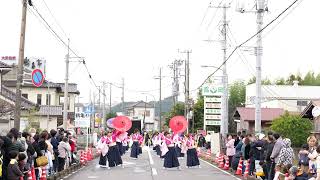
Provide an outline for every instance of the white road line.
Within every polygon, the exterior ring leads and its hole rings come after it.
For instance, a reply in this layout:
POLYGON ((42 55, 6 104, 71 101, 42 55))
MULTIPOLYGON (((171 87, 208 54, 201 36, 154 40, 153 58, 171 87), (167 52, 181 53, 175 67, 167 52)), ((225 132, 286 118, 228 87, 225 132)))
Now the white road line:
POLYGON ((157 175, 157 170, 154 168, 152 168, 152 173, 153 175, 157 175))
POLYGON ((239 178, 224 170, 223 170, 212 164, 199 158, 201 161, 209 165, 222 172, 232 177, 233 177, 238 180, 241 180, 241 178, 239 178))
POLYGON ((147 153, 148 151, 149 160, 151 165, 155 164, 154 163, 150 150, 150 148, 148 148, 147 153))

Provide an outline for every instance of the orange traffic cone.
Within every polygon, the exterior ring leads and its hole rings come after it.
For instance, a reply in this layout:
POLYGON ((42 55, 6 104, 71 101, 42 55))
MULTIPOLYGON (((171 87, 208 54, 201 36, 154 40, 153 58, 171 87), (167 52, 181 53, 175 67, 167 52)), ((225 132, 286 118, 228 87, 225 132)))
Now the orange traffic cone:
POLYGON ((83 154, 85 163, 89 162, 88 161, 87 155, 87 151, 84 151, 83 154))
POLYGON ((234 174, 237 175, 242 175, 242 167, 243 161, 241 157, 239 161, 239 162, 236 173, 234 174))
POLYGON ((223 154, 221 154, 220 159, 219 166, 217 167, 222 168, 224 167, 224 160, 223 156, 224 158, 223 154))
POLYGON ((215 159, 215 163, 218 164, 219 164, 219 161, 220 153, 217 153, 215 159))
POLYGON ((206 153, 206 159, 210 159, 211 155, 211 150, 209 148, 206 153))
POLYGON ((244 176, 246 179, 249 175, 250 163, 250 160, 247 160, 245 165, 245 169, 244 176))
POLYGON ((44 167, 46 166, 42 167, 42 171, 41 175, 40 180, 46 180, 47 178, 46 167, 44 167))
POLYGON ((229 170, 229 157, 227 156, 225 156, 225 164, 223 168, 225 170, 229 170))
POLYGON ((80 151, 80 162, 83 166, 85 163, 84 152, 82 151, 80 151))

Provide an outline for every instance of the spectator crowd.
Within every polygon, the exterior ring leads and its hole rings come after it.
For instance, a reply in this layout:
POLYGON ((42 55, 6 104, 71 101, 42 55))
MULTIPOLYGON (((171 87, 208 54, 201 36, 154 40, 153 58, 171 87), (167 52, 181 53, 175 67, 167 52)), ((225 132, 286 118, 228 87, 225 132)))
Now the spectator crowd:
POLYGON ((270 132, 266 135, 262 134, 253 135, 242 132, 238 132, 237 136, 228 135, 225 143, 226 151, 226 155, 231 163, 232 171, 236 172, 239 167, 239 162, 243 162, 242 167, 242 172, 243 174, 248 163, 249 176, 255 176, 260 179, 269 180, 278 179, 279 174, 282 175, 286 175, 286 178, 290 180, 320 180, 320 145, 319 147, 315 136, 311 136, 306 139, 306 144, 303 145, 300 150, 296 152, 297 158, 291 145, 291 140, 276 133, 270 132))
POLYGON ((0 180, 19 180, 21 179, 28 180, 28 172, 34 169, 35 173, 36 179, 39 180, 41 175, 41 169, 46 169, 47 177, 61 171, 72 164, 77 162, 75 157, 76 151, 76 138, 71 134, 61 129, 57 131, 53 129, 49 132, 45 130, 41 132, 34 133, 24 132, 20 133, 17 129, 13 128, 4 136, 0 136, 0 180))

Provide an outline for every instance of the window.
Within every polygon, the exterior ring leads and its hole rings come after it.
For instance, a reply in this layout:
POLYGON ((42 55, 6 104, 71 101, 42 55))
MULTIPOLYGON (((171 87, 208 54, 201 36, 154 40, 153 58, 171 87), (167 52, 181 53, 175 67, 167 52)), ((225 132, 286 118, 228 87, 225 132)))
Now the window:
POLYGON ((26 98, 27 100, 28 98, 28 94, 22 94, 22 97, 26 98))
MULTIPOLYGON (((65 96, 61 95, 59 97, 59 105, 62 105, 62 108, 64 108, 64 97, 65 96)), ((70 95, 69 97, 68 106, 68 110, 70 110, 70 95)))
POLYGON ((51 105, 51 94, 46 94, 46 105, 51 105))
POLYGON ((146 117, 150 117, 150 110, 146 110, 146 117))
POLYGON ((41 94, 37 94, 37 105, 41 105, 41 101, 42 95, 41 94))

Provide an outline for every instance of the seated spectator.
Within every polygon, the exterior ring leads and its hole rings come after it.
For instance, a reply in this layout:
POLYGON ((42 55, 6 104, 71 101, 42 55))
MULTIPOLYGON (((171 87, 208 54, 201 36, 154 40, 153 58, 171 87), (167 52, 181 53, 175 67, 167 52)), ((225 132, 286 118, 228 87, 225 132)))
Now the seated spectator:
POLYGON ((308 144, 304 144, 299 152, 298 156, 299 160, 298 164, 301 170, 302 170, 307 173, 309 169, 309 161, 308 154, 304 153, 307 152, 309 152, 309 148, 308 144))

